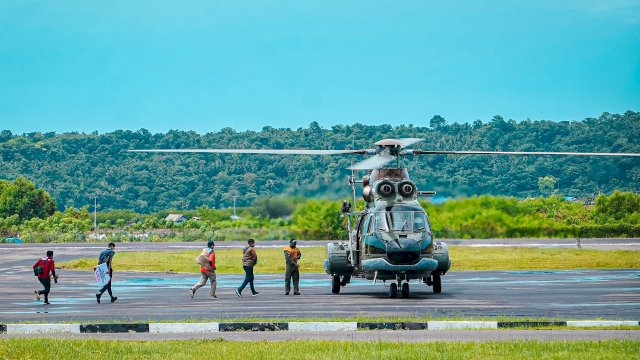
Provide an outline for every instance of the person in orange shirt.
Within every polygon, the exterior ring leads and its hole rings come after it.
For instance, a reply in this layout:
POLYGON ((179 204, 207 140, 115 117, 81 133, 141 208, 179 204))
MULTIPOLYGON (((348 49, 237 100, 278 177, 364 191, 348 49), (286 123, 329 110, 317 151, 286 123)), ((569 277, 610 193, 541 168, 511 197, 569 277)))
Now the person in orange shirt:
POLYGON ((294 295, 300 295, 299 288, 299 266, 298 262, 301 257, 301 251, 297 247, 296 239, 292 239, 289 244, 290 245, 284 247, 284 254, 286 266, 285 275, 285 295, 289 295, 291 288, 291 280, 293 280, 294 291, 294 295))
POLYGON ((207 251, 209 255, 209 267, 200 266, 200 272, 201 274, 200 281, 196 284, 190 289, 190 297, 193 298, 197 290, 205 285, 208 279, 210 281, 211 287, 210 291, 210 295, 213 299, 217 299, 216 292, 216 267, 215 260, 214 241, 208 241, 207 248, 203 249, 203 252, 207 251))

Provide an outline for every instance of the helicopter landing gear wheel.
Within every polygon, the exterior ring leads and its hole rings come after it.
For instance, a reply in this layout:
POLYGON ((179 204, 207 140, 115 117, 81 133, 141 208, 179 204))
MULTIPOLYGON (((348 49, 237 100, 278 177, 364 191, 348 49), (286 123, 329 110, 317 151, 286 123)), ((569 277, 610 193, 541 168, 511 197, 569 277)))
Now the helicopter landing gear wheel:
POLYGON ((340 292, 341 283, 340 282, 340 277, 338 276, 333 276, 332 279, 332 293, 335 294, 339 294, 340 292))
POLYGON ((389 294, 390 298, 397 298, 398 292, 398 288, 396 283, 391 283, 390 286, 389 294))
POLYGON ((409 284, 410 283, 406 282, 402 284, 401 289, 402 297, 405 298, 409 298, 410 294, 410 291, 409 284))
POLYGON ((435 273, 432 275, 433 291, 436 295, 437 294, 441 293, 442 289, 441 282, 441 277, 440 273, 435 273))

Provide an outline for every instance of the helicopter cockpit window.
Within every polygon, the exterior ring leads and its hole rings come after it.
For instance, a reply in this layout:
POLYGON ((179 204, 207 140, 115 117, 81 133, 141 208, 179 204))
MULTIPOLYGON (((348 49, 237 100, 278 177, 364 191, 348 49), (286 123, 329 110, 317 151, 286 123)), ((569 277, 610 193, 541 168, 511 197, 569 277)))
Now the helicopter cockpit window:
POLYGON ((375 215, 375 230, 380 231, 389 231, 388 218, 387 213, 385 212, 376 212, 375 215))
POLYGON ((426 216, 423 214, 417 212, 415 213, 414 214, 414 218, 413 229, 415 232, 419 232, 427 230, 428 232, 427 226, 428 222, 427 224, 426 216))
POLYGON ((427 219, 423 212, 411 211, 389 211, 385 212, 375 212, 375 229, 379 231, 390 231, 390 230, 398 232, 419 232, 430 231, 427 219))
POLYGON ((413 227, 413 212, 395 211, 394 213, 392 210, 389 214, 392 220, 392 227, 394 231, 411 231, 413 227))

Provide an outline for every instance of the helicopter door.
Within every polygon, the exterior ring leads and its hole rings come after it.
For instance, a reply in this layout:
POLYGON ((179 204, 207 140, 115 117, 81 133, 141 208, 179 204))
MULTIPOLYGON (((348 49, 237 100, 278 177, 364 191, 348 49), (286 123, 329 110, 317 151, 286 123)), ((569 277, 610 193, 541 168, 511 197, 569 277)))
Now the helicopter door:
POLYGON ((358 224, 357 224, 355 236, 356 236, 356 240, 361 236, 363 229, 363 228, 365 221, 365 216, 358 218, 358 224))
POLYGON ((368 230, 371 226, 371 216, 372 215, 368 214, 364 216, 362 216, 359 220, 355 241, 356 245, 357 256, 359 257, 359 252, 361 248, 361 243, 364 239, 364 235, 369 232, 368 231, 368 230))

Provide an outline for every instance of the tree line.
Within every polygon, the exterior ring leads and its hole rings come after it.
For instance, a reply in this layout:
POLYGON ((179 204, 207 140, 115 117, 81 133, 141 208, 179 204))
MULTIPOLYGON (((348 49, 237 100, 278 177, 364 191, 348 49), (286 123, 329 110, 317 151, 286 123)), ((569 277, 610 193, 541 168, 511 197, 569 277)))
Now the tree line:
MULTIPOLYGON (((387 125, 337 125, 327 129, 314 122, 305 128, 291 129, 264 128, 260 131, 236 131, 231 128, 204 134, 188 131, 172 131, 154 134, 145 129, 104 133, 40 133, 14 134, 7 130, 0 132, 0 178, 10 180, 24 176, 49 193, 56 202, 56 209, 79 208, 91 203, 97 195, 100 210, 129 209, 138 213, 151 213, 171 208, 185 210, 203 207, 218 209, 231 207, 236 196, 238 206, 250 206, 261 199, 278 195, 336 199, 349 196, 345 178, 350 174, 346 169, 358 156, 336 156, 332 157, 214 154, 151 154, 127 153, 127 149, 246 148, 292 149, 338 149, 371 148, 376 140, 387 138, 416 137, 426 139, 415 148, 439 150, 486 150, 640 152, 640 112, 627 111, 623 114, 606 114, 580 121, 508 120, 498 115, 487 121, 476 120, 472 123, 449 123, 440 115, 423 124, 393 126, 387 125)), ((640 192, 640 159, 622 158, 487 156, 445 156, 439 155, 403 159, 412 178, 422 190, 434 190, 446 197, 467 197, 483 194, 521 198, 543 195, 558 194, 576 197, 592 196, 617 190, 640 192)))
MULTIPOLYGON (((167 210, 146 214, 128 210, 110 210, 96 212, 97 229, 93 227, 93 215, 86 206, 82 208, 69 207, 62 211, 55 211, 51 203, 19 200, 42 197, 47 198, 48 194, 32 195, 43 191, 24 178, 20 178, 13 182, 0 183, 0 204, 17 203, 26 209, 14 207, 11 211, 0 207, 0 234, 4 236, 17 236, 30 242, 123 241, 172 241, 243 240, 250 238, 265 240, 288 239, 347 239, 346 219, 341 213, 340 200, 291 198, 282 196, 256 201, 253 205, 237 209, 238 220, 231 219, 233 211, 229 209, 214 209, 204 206, 185 211, 167 210), (167 214, 181 212, 187 221, 176 223, 166 219, 167 214)), ((433 234, 437 238, 574 237, 640 237, 640 194, 616 191, 612 195, 599 195, 591 205, 557 196, 521 199, 498 196, 477 196, 446 201, 442 204, 422 203, 429 217, 433 234)), ((362 209, 364 204, 361 200, 355 207, 362 209)))

